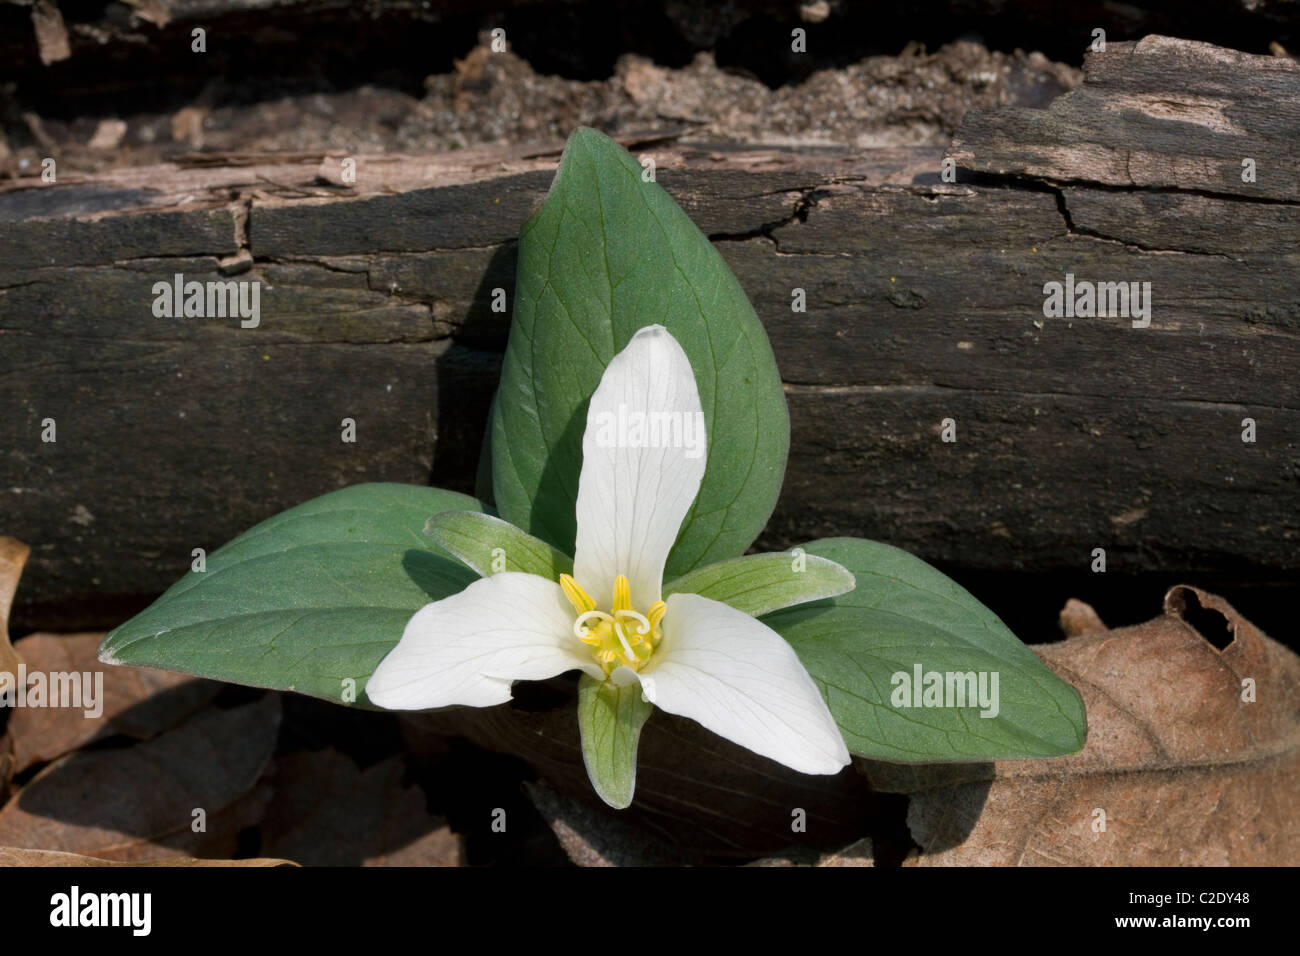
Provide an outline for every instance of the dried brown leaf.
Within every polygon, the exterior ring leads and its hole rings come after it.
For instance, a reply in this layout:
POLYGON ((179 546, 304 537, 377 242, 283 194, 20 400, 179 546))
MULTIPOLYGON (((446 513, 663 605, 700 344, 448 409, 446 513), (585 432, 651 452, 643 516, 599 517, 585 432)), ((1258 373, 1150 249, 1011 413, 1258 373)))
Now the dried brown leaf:
POLYGON ((405 761, 393 757, 362 771, 349 756, 333 749, 294 753, 275 762, 275 795, 262 823, 263 849, 270 854, 289 857, 305 865, 421 866, 459 866, 463 861, 461 841, 442 818, 427 812, 425 795, 418 786, 404 786, 405 761))
POLYGON ((533 804, 554 834, 568 858, 576 865, 588 867, 688 865, 703 862, 699 858, 684 854, 680 848, 655 836, 652 832, 624 820, 621 816, 562 795, 542 784, 525 783, 525 789, 533 804))
POLYGON ((748 866, 772 867, 876 867, 873 842, 870 837, 864 837, 841 849, 830 853, 818 855, 796 850, 789 851, 785 854, 767 857, 751 862, 748 866))
POLYGON ((1066 637, 1073 637, 1093 633, 1106 631, 1107 627, 1092 606, 1082 601, 1071 598, 1066 603, 1059 615, 1059 625, 1061 630, 1066 637))
POLYGON ((102 714, 87 718, 85 707, 14 708, 7 731, 13 740, 14 773, 19 773, 33 765, 53 760, 107 734, 118 733, 145 740, 174 726, 207 703, 222 689, 220 684, 151 668, 105 666, 98 661, 97 652, 103 633, 58 635, 41 633, 26 636, 17 643, 29 675, 35 672, 92 674, 103 672, 102 714))
POLYGON ((1083 635, 1036 649, 1053 670, 1080 690, 1087 707, 1090 728, 1086 747, 1078 754, 1050 760, 910 768, 874 763, 866 768, 872 781, 883 788, 912 794, 907 822, 923 852, 908 865, 1271 865, 1300 863, 1300 657, 1263 634, 1222 599, 1182 585, 1166 594, 1164 615, 1142 625, 1083 635), (1188 623, 1201 608, 1210 616, 1206 632, 1225 625, 1234 636, 1221 650, 1188 623))
POLYGON ((864 838, 840 850, 823 856, 815 865, 826 867, 875 867, 873 844, 871 838, 864 838))
POLYGON ((21 660, 11 644, 8 627, 10 614, 18 582, 30 552, 29 546, 11 537, 0 536, 0 675, 6 674, 15 682, 21 660))
POLYGON ((126 748, 78 751, 44 768, 0 813, 0 845, 87 854, 109 860, 139 861, 181 856, 233 856, 239 831, 259 820, 270 799, 270 788, 258 783, 277 743, 280 714, 279 696, 270 693, 255 702, 227 710, 208 708, 172 731, 126 748), (195 833, 196 810, 204 811, 206 830, 195 833))
POLYGON ((8 784, 14 772, 13 768, 12 741, 7 733, 0 736, 0 806, 8 798, 8 784))
POLYGON ((0 867, 233 867, 255 867, 298 866, 293 861, 267 858, 257 858, 237 860, 203 859, 180 857, 158 860, 135 862, 112 861, 94 857, 58 851, 24 849, 13 847, 0 847, 0 867))

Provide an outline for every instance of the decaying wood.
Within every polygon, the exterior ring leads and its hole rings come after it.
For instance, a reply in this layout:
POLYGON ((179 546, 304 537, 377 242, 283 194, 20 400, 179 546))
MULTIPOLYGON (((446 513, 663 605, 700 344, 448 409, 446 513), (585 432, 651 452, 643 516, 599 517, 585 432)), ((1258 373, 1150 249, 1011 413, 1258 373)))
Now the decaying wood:
MULTIPOLYGON (((1300 530, 1300 269, 1300 185, 1292 149, 1300 137, 1300 65, 1155 37, 1090 57, 1084 86, 1046 109, 969 115, 950 153, 969 173, 945 183, 939 151, 691 146, 666 129, 627 142, 656 159, 659 181, 715 241, 764 319, 789 391, 793 443, 785 492, 764 543, 777 546, 835 533, 886 539, 933 561, 966 568, 1085 568, 1093 548, 1105 547, 1112 570, 1211 570, 1277 582, 1294 570, 1300 530), (1082 281, 1151 282, 1151 326, 1135 329, 1128 318, 1045 318, 1044 285, 1070 273, 1082 281), (1241 158, 1256 159, 1257 183, 1241 183, 1241 158), (806 290, 807 312, 791 311, 793 289, 806 290), (943 419, 955 420, 957 442, 940 440, 943 419), (1244 418, 1256 420, 1257 442, 1242 442, 1244 418)), ((491 311, 492 289, 512 290, 516 234, 550 185, 557 147, 475 149, 436 157, 356 156, 356 183, 344 182, 342 156, 221 156, 46 184, 0 184, 0 344, 3 530, 37 543, 17 614, 29 627, 116 623, 113 609, 134 607, 187 570, 194 547, 212 549, 259 520, 314 495, 360 480, 397 480, 470 489, 509 316, 491 311), (160 319, 152 314, 154 282, 193 278, 261 281, 261 325, 242 329, 238 319, 160 319), (341 419, 356 419, 357 443, 340 441, 341 419), (45 418, 57 422, 57 442, 40 440, 45 418), (90 617, 78 607, 92 594, 101 602, 90 617)))
POLYGON ((1293 202, 1300 198, 1300 161, 1293 148, 1300 119, 1296 111, 1296 86, 1300 79, 1300 64, 1286 57, 1264 57, 1153 35, 1137 43, 1113 44, 1105 55, 1090 57, 1085 64, 1085 84, 1054 101, 1046 111, 1006 108, 969 114, 954 142, 952 155, 970 169, 1060 181, 1076 180, 1112 186, 1230 194, 1255 200, 1270 199, 1293 202), (1253 182, 1242 180, 1242 160, 1253 159, 1259 172, 1253 182))

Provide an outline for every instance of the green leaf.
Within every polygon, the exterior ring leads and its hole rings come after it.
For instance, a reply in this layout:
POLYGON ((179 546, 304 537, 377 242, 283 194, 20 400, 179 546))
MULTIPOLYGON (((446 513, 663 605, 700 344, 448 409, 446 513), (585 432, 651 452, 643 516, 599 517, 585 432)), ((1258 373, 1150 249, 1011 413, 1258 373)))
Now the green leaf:
POLYGON ((1056 676, 997 617, 952 580, 909 553, 887 545, 858 539, 838 538, 811 542, 805 549, 840 563, 855 575, 856 588, 839 597, 770 614, 762 619, 787 639, 822 690, 851 752, 894 762, 935 762, 1057 756, 1081 750, 1087 733, 1083 702, 1075 689, 1056 676), (980 717, 980 707, 894 707, 894 674, 913 676, 918 663, 924 672, 999 674, 997 716, 980 717))
POLYGON ((202 572, 191 571, 143 612, 110 633, 101 646, 100 659, 108 663, 145 665, 254 686, 296 691, 348 704, 347 690, 354 686, 356 703, 368 706, 363 687, 376 666, 400 638, 408 620, 421 606, 460 591, 476 578, 473 572, 434 546, 422 532, 429 516, 442 511, 481 508, 473 498, 449 491, 401 484, 360 484, 319 497, 262 522, 210 555, 202 572))
POLYGON ((847 569, 825 558, 801 553, 766 553, 739 557, 698 568, 663 586, 665 596, 675 593, 697 594, 723 603, 756 617, 790 606, 840 595, 853 589, 854 577, 847 569))
POLYGON ((644 700, 639 681, 618 688, 609 681, 599 681, 583 673, 579 681, 578 718, 584 762, 593 787, 605 802, 616 809, 624 809, 632 803, 635 788, 638 746, 641 729, 654 707, 644 700))
POLYGON ((448 511, 433 516, 426 524, 425 533, 437 544, 483 576, 502 571, 517 571, 543 576, 555 582, 561 573, 572 574, 572 558, 505 521, 482 512, 448 511), (494 562, 500 565, 493 571, 494 562))
POLYGON ((576 501, 587 406, 605 367, 642 326, 664 324, 689 355, 699 389, 709 443, 706 476, 669 559, 665 575, 671 579, 697 566, 741 555, 765 525, 778 497, 789 443, 788 416, 782 387, 769 342, 749 302, 721 256, 663 189, 642 179, 642 167, 615 142, 590 129, 579 129, 570 138, 546 202, 524 228, 520 240, 513 322, 491 426, 490 448, 495 504, 502 517, 570 554, 574 550, 576 501))

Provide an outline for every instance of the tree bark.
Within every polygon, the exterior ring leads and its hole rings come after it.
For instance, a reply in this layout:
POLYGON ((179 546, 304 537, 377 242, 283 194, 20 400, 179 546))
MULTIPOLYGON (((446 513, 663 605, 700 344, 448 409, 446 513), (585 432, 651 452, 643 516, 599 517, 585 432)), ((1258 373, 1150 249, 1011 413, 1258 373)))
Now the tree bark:
MULTIPOLYGON (((792 443, 786 489, 763 542, 774 547, 841 533, 887 540, 938 563, 975 569, 1081 568, 1103 547, 1112 569, 1210 571, 1263 581, 1289 581, 1296 565, 1300 505, 1300 175, 1300 65, 1152 36, 1090 57, 1084 86, 1043 109, 970 113, 947 156, 960 168, 945 182, 942 151, 693 146, 664 131, 626 142, 655 157, 659 181, 717 244, 751 298, 771 337, 791 405, 792 443), (1045 317, 1045 283, 1076 281, 1151 283, 1150 327, 1135 328, 1130 317, 1045 317), (807 311, 792 312, 794 289, 806 290, 807 311), (1242 181, 1242 159, 1255 160, 1255 182, 1242 181), (1255 420, 1256 441, 1242 441, 1246 418, 1255 420)), ((43 183, 0 182, 1 530, 34 545, 15 618, 34 628, 111 623, 187 571, 194 547, 210 550, 274 512, 346 484, 380 479, 470 489, 510 317, 492 310, 494 288, 512 293, 516 234, 549 186, 559 149, 549 146, 466 150, 436 157, 356 156, 356 183, 343 182, 341 155, 217 156, 43 183), (238 318, 156 318, 152 288, 179 273, 187 280, 260 280, 260 325, 242 329, 238 318), (355 419, 357 442, 341 441, 342 419, 355 419), (58 441, 42 442, 45 419, 54 419, 58 441)))

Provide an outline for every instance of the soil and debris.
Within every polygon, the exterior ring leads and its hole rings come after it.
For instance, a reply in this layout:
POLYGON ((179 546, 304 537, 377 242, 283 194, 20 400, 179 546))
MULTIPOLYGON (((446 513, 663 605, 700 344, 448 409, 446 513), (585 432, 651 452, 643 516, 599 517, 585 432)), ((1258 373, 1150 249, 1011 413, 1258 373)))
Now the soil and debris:
POLYGON ((61 172, 91 173, 115 167, 144 165, 207 153, 336 152, 430 154, 481 145, 560 141, 578 124, 612 133, 673 125, 690 141, 865 148, 946 144, 967 110, 1002 105, 1041 106, 1079 83, 1080 70, 1033 53, 1000 54, 973 42, 955 42, 931 53, 913 44, 897 56, 874 56, 843 68, 818 71, 803 82, 772 89, 755 78, 720 68, 711 53, 701 51, 685 68, 664 67, 633 53, 619 58, 614 74, 605 80, 577 80, 539 73, 514 52, 492 53, 488 33, 450 72, 426 77, 423 97, 367 84, 353 90, 286 95, 252 103, 232 102, 229 81, 215 77, 192 102, 169 112, 139 112, 106 117, 46 118, 29 111, 6 119, 0 166, 9 176, 40 176, 42 158, 53 155, 61 172))

